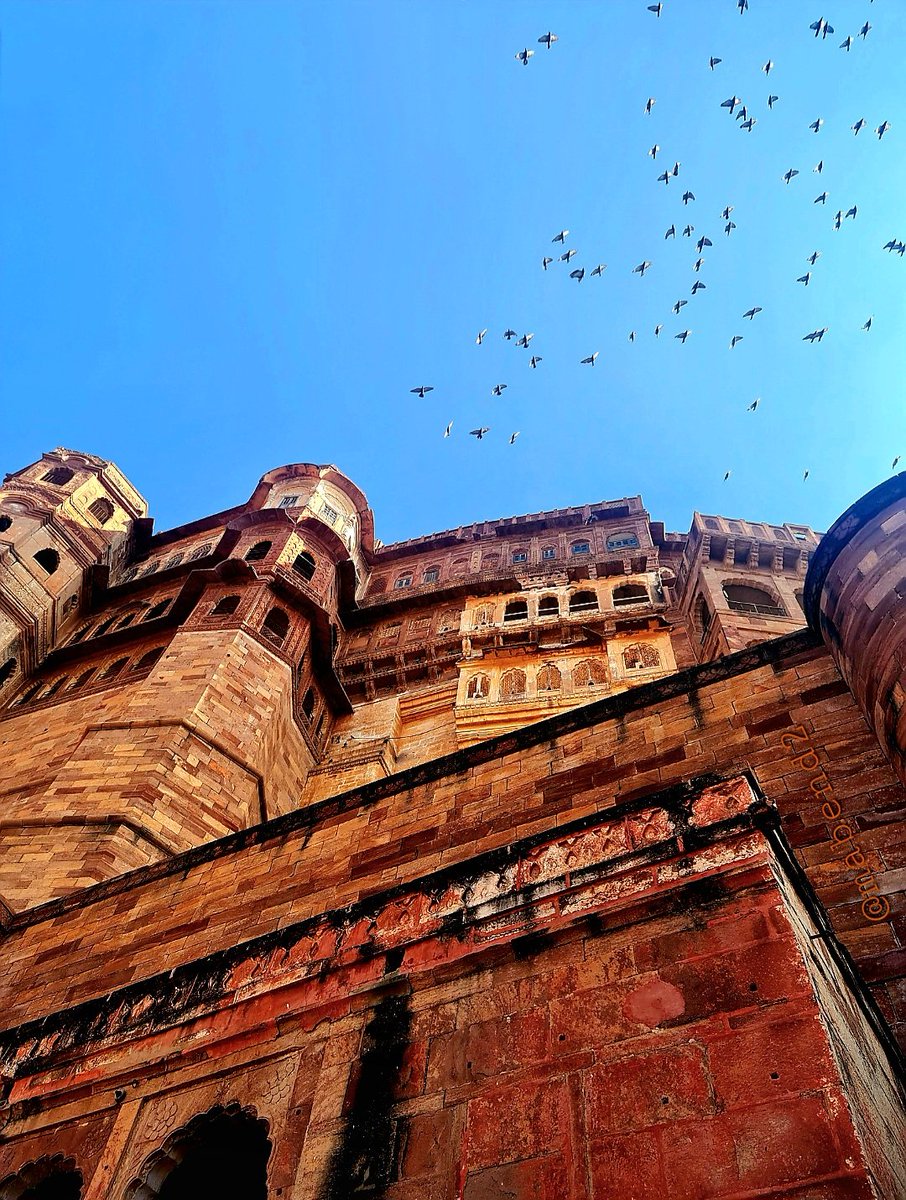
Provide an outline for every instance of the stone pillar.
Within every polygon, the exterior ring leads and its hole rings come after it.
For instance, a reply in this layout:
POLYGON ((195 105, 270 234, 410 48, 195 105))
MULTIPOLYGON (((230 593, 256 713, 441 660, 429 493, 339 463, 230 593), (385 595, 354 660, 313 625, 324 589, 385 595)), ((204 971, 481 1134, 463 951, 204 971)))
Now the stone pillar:
POLYGON ((805 610, 809 624, 826 642, 841 673, 901 779, 906 785, 906 472, 883 482, 851 506, 834 524, 822 540, 810 566, 805 585, 805 610))

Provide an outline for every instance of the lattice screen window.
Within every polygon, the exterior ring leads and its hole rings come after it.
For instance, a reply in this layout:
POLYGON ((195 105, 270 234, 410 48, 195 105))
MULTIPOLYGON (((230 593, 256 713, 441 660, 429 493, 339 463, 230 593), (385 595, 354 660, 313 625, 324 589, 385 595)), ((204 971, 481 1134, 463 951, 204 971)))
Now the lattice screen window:
POLYGON ((537 689, 539 692, 546 691, 559 691, 561 688, 561 672, 554 664, 547 664, 538 671, 537 678, 537 689))
POLYGON ((603 663, 594 659, 588 659, 581 662, 573 669, 572 678, 574 686, 578 689, 603 685, 607 683, 607 674, 603 663))
POLYGON ((467 687, 467 698, 471 700, 484 699, 488 697, 490 690, 490 682, 489 677, 485 674, 476 674, 470 678, 467 687))
POLYGON ((472 625, 476 628, 493 623, 493 607, 490 605, 482 605, 473 612, 472 625))
POLYGON ((660 654, 655 647, 642 643, 631 645, 624 649, 622 654, 624 665, 627 670, 640 670, 656 668, 661 665, 660 654))
POLYGON ((500 689, 501 700, 505 700, 523 697, 526 693, 526 673, 520 669, 512 669, 507 671, 501 676, 500 689))

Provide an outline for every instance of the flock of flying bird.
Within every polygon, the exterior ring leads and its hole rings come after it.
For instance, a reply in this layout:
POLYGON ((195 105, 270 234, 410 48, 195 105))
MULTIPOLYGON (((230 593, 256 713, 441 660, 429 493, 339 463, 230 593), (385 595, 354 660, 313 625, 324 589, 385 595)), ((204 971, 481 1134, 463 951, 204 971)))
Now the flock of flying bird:
MULTIPOLYGON (((733 95, 720 104, 750 134, 757 121, 740 97, 733 95)), ((559 255, 545 254, 540 262, 545 272, 557 261, 569 265, 578 252, 565 244, 570 231, 562 228, 551 240, 564 249, 559 255)), ((598 263, 589 270, 583 265, 570 270, 569 277, 580 283, 588 276, 603 278, 607 263, 598 263)), ((528 351, 535 333, 519 334, 508 327, 503 334, 504 339, 528 351)), ((815 37, 825 39, 834 33, 834 27, 822 16, 809 26, 815 37)), ((855 36, 847 36, 839 47, 849 53, 858 38, 865 40, 873 27, 867 20, 855 36)), ((702 236, 694 243, 699 255, 692 269, 698 273, 704 263, 703 252, 714 245, 708 237, 702 236)), ((858 210, 855 204, 846 211, 838 210, 833 221, 834 230, 840 230, 845 219, 856 219, 858 210)), ((731 218, 734 206, 728 204, 721 212, 725 234, 728 238, 737 227, 731 218)), ((680 175, 681 163, 676 160, 672 166, 656 178, 667 186, 680 175)), ((894 237, 882 249, 903 257, 906 252, 906 242, 894 237)), ((801 340, 821 343, 830 328, 825 326, 808 332, 801 340)), ((549 50, 560 38, 549 31, 536 40, 549 50)), ((514 56, 526 67, 536 52, 526 47, 514 56)), ((654 263, 644 259, 631 271, 643 278, 654 263)), ((885 119, 873 130, 880 142, 892 126, 885 119)), ((482 425, 470 431, 470 435, 481 441, 491 428, 482 425)), ((594 366, 599 356, 597 350, 579 360, 581 365, 594 366)), ((434 386, 422 385, 411 389, 412 393, 424 399, 434 386)), ((800 172, 791 167, 781 177, 787 187, 800 172)), ((761 306, 753 306, 741 315, 751 321, 763 310, 761 306)), ((855 137, 867 126, 864 118, 860 118, 850 127, 855 137)), ((492 396, 501 397, 509 385, 497 382, 491 389, 492 396)), ((681 197, 684 207, 695 201, 694 193, 686 187, 681 197)), ((795 281, 809 287, 813 271, 809 269, 795 281)), ((664 3, 649 4, 647 9, 660 19, 664 3)), ((673 336, 684 344, 693 331, 686 328, 673 336)), ((693 297, 707 286, 697 278, 690 291, 693 297)), ((781 97, 772 93, 767 96, 767 108, 771 111, 781 97)), ((672 307, 677 316, 689 301, 681 297, 672 307)), ((825 122, 819 117, 808 126, 817 135, 825 122)), ((672 222, 663 239, 678 238, 676 224, 672 222)), ((650 96, 644 107, 645 114, 650 116, 657 101, 650 96)), ((813 268, 822 252, 815 250, 805 260, 813 268)), ((533 353, 528 365, 535 370, 544 359, 533 353)), ((680 236, 692 238, 694 226, 687 222, 680 236)), ((812 203, 825 205, 829 195, 825 189, 812 203)), ((482 346, 489 329, 481 329, 474 342, 482 346)), ((734 334, 729 344, 731 350, 744 339, 742 334, 734 334)), ((712 71, 723 61, 711 55, 707 63, 712 71)), ((767 78, 775 64, 769 59, 761 68, 767 78)), ((647 153, 654 161, 660 151, 660 145, 654 144, 647 153)), ((748 0, 736 0, 741 15, 748 10, 748 0)), ((443 438, 450 437, 454 422, 450 420, 444 429, 443 438)), ((761 398, 757 398, 746 408, 750 413, 757 410, 761 398)), ((869 316, 861 328, 866 332, 871 330, 873 317, 869 316)), ((821 158, 812 173, 823 174, 824 162, 821 158)), ((664 327, 660 322, 654 326, 654 336, 658 338, 664 327)), ((517 430, 510 435, 508 444, 513 445, 520 434, 517 430)), ((631 343, 637 339, 633 329, 627 337, 631 343)), ((899 454, 893 461, 891 469, 895 469, 900 459, 899 454)), ((729 469, 723 477, 726 482, 732 474, 729 469)), ((807 480, 810 473, 806 468, 802 480, 807 480)))

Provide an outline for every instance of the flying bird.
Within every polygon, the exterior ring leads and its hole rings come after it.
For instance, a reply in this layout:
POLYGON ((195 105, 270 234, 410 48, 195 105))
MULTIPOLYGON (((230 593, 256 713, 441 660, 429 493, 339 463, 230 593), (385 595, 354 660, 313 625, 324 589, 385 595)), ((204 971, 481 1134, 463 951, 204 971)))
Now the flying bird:
POLYGON ((877 133, 879 140, 881 140, 890 127, 890 123, 885 120, 880 126, 875 129, 876 134, 877 133))
POLYGON ((692 269, 697 272, 699 271, 704 262, 703 258, 699 257, 696 261, 692 269))
POLYGON ((655 98, 649 97, 646 102, 645 109, 646 114, 649 116, 656 102, 655 98))
POLYGON ((744 340, 742 335, 736 335, 732 337, 729 348, 732 349, 740 342, 744 340))
POLYGON ((687 205, 691 201, 695 201, 695 195, 690 191, 686 191, 683 195, 682 200, 684 205, 687 205))
POLYGON ((872 27, 870 23, 867 20, 860 30, 858 36, 863 37, 863 41, 866 38, 869 32, 872 27))
POLYGON ((843 214, 842 210, 838 210, 834 218, 834 226, 835 230, 839 230, 842 224, 843 214))
POLYGON ((853 205, 845 214, 845 218, 851 218, 855 219, 857 215, 857 206, 853 205))
POLYGON ((748 0, 737 0, 737 7, 741 16, 749 8, 748 0))
POLYGON ((665 185, 669 185, 669 181, 671 177, 671 173, 666 171, 658 177, 658 182, 662 181, 665 182, 665 185))
POLYGON ((591 272, 591 277, 598 276, 603 276, 603 273, 606 268, 607 264, 597 264, 591 272))
POLYGON ((635 340, 635 332, 634 330, 629 333, 628 337, 628 341, 630 342, 634 342, 635 340))
POLYGON ((817 251, 813 251, 806 261, 809 262, 813 267, 820 256, 821 256, 821 252, 817 251))
POLYGON ((481 345, 488 331, 486 328, 478 332, 476 339, 476 344, 481 345))
POLYGON ((526 333, 516 343, 518 347, 528 348, 530 341, 534 338, 534 333, 526 333))
POLYGON ((849 52, 854 42, 854 38, 850 35, 840 44, 840 48, 844 49, 849 52))
POLYGON ((772 110, 775 103, 779 100, 779 96, 775 94, 769 94, 767 101, 768 107, 772 110))
POLYGON ((694 283, 691 290, 691 294, 694 295, 700 290, 706 290, 706 285, 700 281, 696 280, 694 283))
POLYGON ((747 406, 747 411, 754 412, 757 408, 760 402, 760 398, 756 398, 753 403, 747 406))
POLYGON ((694 231, 694 227, 690 224, 684 227, 683 234, 684 237, 690 237, 694 231))
POLYGON ((687 329, 681 332, 674 335, 675 339, 680 339, 684 344, 687 339, 691 332, 691 331, 687 329))
POLYGON ((686 299, 677 300, 673 306, 673 310, 674 314, 678 315, 682 307, 689 303, 686 299))
POLYGON ((585 267, 571 271, 570 273, 570 277, 576 279, 579 283, 584 279, 585 273, 585 267))
POLYGON ((865 118, 859 118, 851 127, 852 130, 855 136, 857 136, 866 123, 865 118))
POLYGON ((744 103, 734 117, 738 121, 745 120, 748 115, 747 107, 744 103))
POLYGON ((803 478, 803 482, 807 480, 809 476, 810 472, 808 468, 804 471, 803 478))
POLYGON ((828 331, 828 327, 824 327, 824 328, 812 331, 812 332, 802 338, 802 340, 809 340, 813 345, 816 340, 820 342, 823 338, 824 334, 828 331))
POLYGON ((475 436, 479 441, 483 438, 486 433, 490 431, 490 427, 478 427, 480 428, 470 431, 470 435, 475 436))
POLYGON ((757 123, 757 119, 753 117, 746 120, 741 124, 740 128, 744 129, 749 132, 753 131, 754 124, 757 123))
POLYGON ((728 221, 725 227, 725 232, 727 236, 730 236, 731 231, 737 227, 736 222, 728 221))
POLYGON ((434 389, 433 386, 424 385, 409 390, 410 392, 417 395, 421 398, 425 398, 426 394, 434 389))
POLYGON ((504 383, 495 385, 492 389, 492 395, 498 396, 502 396, 503 392, 507 387, 507 384, 504 383))
POLYGON ((542 357, 533 355, 530 359, 529 365, 533 369, 537 369, 537 365, 542 361, 543 361, 542 357))
POLYGON ((740 98, 734 95, 723 102, 722 101, 720 107, 725 107, 730 109, 731 114, 733 113, 737 105, 741 104, 742 102, 740 98))
POLYGON ((729 469, 725 474, 723 478, 724 483, 725 482, 729 479, 731 475, 731 471, 729 469))
POLYGON ((769 75, 774 66, 773 60, 768 60, 761 69, 767 75, 769 75))
POLYGON ((712 71, 716 65, 722 62, 722 59, 712 56, 709 59, 709 66, 712 71))
POLYGON ((828 197, 828 192, 824 191, 818 196, 817 196, 813 202, 814 204, 820 203, 825 204, 828 197))
POLYGON ((791 180, 791 179, 798 175, 800 171, 791 168, 781 177, 788 186, 791 180))
POLYGON ((648 6, 648 11, 653 12, 659 18, 661 14, 662 8, 663 6, 661 2, 656 3, 658 4, 648 6))
POLYGON ((797 278, 797 282, 800 282, 807 286, 809 285, 811 272, 807 272, 804 276, 797 278))
POLYGON ((671 237, 676 237, 676 231, 675 226, 676 225, 672 224, 665 233, 665 240, 671 237))
POLYGON ((734 209, 734 206, 730 205, 725 207, 721 214, 723 219, 729 219, 731 213, 734 209))
POLYGON ((863 324, 862 329, 864 331, 870 331, 872 326, 873 320, 873 316, 870 316, 867 321, 863 324))
POLYGON ((509 439, 509 444, 512 445, 514 444, 519 435, 519 431, 515 431, 517 432, 512 433, 509 439))
POLYGON ((581 365, 590 365, 594 366, 599 353, 596 351, 591 355, 581 360, 581 365))
POLYGON ((564 243, 567 235, 571 232, 567 229, 559 231, 552 239, 552 243, 558 243, 556 242, 564 243))
POLYGON ((834 30, 824 18, 820 17, 817 21, 811 24, 809 28, 815 32, 816 39, 820 35, 825 39, 829 34, 833 34, 834 30))
POLYGON ((747 318, 753 320, 755 315, 763 311, 763 308, 759 306, 756 306, 746 311, 743 315, 743 318, 747 318))
POLYGON ((446 426, 443 434, 444 438, 448 438, 450 436, 452 428, 454 422, 451 420, 446 426))
POLYGON ((644 277, 646 270, 653 266, 651 262, 646 260, 636 266, 632 271, 632 273, 638 273, 644 277))
POLYGON ((672 171, 674 177, 678 176, 681 163, 677 160, 674 164, 672 171))
POLYGON ((897 455, 894 459, 891 465, 891 470, 895 469, 901 459, 901 455, 897 455))
POLYGON ((553 258, 545 255, 542 259, 542 265, 544 270, 546 271, 548 267, 554 260, 553 258))
POLYGON ((663 324, 657 324, 654 329, 654 337, 658 337, 663 328, 663 324))
POLYGON ((652 159, 656 159, 657 154, 661 148, 658 144, 654 144, 647 153, 652 159))
POLYGON ((704 247, 711 247, 713 244, 710 239, 702 236, 697 243, 697 248, 700 254, 704 247))
POLYGON ((538 38, 538 43, 546 45, 549 50, 552 46, 552 44, 558 40, 558 36, 549 31, 545 34, 538 38))
POLYGON ((809 125, 809 129, 813 130, 817 134, 824 122, 822 118, 818 118, 813 122, 809 125))
POLYGON ((813 173, 819 173, 819 174, 823 172, 823 160, 820 160, 817 165, 813 169, 813 173))
POLYGON ((516 331, 508 328, 504 333, 503 336, 504 339, 509 341, 516 337, 516 331))
POLYGON ((526 48, 519 52, 514 56, 517 60, 521 61, 523 65, 528 65, 529 59, 533 56, 535 52, 526 48))
POLYGON ((577 254, 577 250, 574 247, 564 252, 565 253, 560 256, 559 261, 564 261, 568 263, 570 262, 572 257, 573 257, 577 254))

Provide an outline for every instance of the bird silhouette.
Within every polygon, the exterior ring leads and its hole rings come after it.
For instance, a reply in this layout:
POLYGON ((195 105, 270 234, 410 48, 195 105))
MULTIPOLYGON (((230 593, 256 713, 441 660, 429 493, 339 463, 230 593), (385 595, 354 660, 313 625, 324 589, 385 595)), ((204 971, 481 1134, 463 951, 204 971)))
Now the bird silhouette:
POLYGON ((529 365, 533 369, 537 369, 538 364, 543 361, 542 357, 533 355, 530 359, 529 365))
POLYGON ((760 402, 760 398, 756 398, 753 403, 746 407, 748 412, 754 412, 757 408, 760 402))
POLYGON ((797 278, 797 282, 800 282, 807 286, 809 285, 811 272, 807 272, 804 276, 797 278))
POLYGON ((581 365, 590 365, 594 366, 597 358, 599 356, 599 352, 596 351, 591 355, 581 360, 581 365))
POLYGON ((822 327, 824 328, 815 330, 802 338, 802 340, 808 340, 812 345, 816 341, 822 341, 824 334, 828 331, 828 327, 822 327))
POLYGON ((729 237, 732 230, 737 228, 736 222, 728 221, 725 227, 725 234, 729 237))
POLYGON ((508 328, 504 333, 503 336, 504 339, 509 341, 516 337, 516 331, 508 328))
POLYGON ((598 276, 603 276, 603 273, 606 268, 607 264, 602 263, 595 266, 591 272, 591 277, 598 276))
POLYGON ((661 2, 656 3, 658 4, 648 6, 648 11, 655 13, 656 17, 660 19, 661 12, 663 6, 661 2))
POLYGON ((752 131, 755 123, 757 123, 757 119, 753 117, 746 119, 741 125, 740 128, 750 132, 752 131))
POLYGON ((554 260, 553 258, 545 255, 542 259, 542 268, 546 271, 548 267, 554 260))
POLYGON ((686 191, 683 195, 682 200, 684 205, 687 205, 691 201, 695 201, 695 195, 690 191, 686 191))
POLYGON ((691 330, 686 329, 674 335, 675 339, 681 340, 683 345, 691 333, 691 330))
POLYGON ((535 51, 525 48, 514 56, 517 60, 521 61, 524 66, 527 66, 530 58, 534 56, 535 51))
POLYGON ((497 396, 502 396, 503 392, 507 388, 507 384, 504 383, 495 385, 492 389, 492 395, 497 396))
POLYGON ((671 237, 676 237, 676 231, 675 226, 676 225, 672 224, 664 234, 665 240, 671 237))
POLYGON ((671 176, 670 172, 666 171, 658 177, 658 182, 663 181, 668 186, 671 176))
POLYGON ((551 48, 553 43, 560 39, 550 31, 538 38, 538 43, 546 45, 549 50, 551 48))
POLYGON ((470 430, 470 435, 475 436, 478 440, 482 440, 485 434, 490 431, 490 427, 480 427, 471 431, 470 430))
POLYGON ((791 179, 798 175, 800 171, 791 168, 781 177, 788 186, 791 180, 791 179))
POLYGON ((663 324, 657 324, 654 329, 654 337, 658 337, 663 328, 663 324))
POLYGON ((809 262, 813 267, 820 256, 821 256, 821 252, 817 251, 813 251, 806 261, 809 262))
POLYGON ((519 435, 519 431, 517 431, 512 433, 509 439, 509 444, 512 445, 514 444, 519 435))
POLYGON ((885 120, 880 126, 875 129, 879 140, 881 140, 886 132, 891 128, 890 123, 885 120))
POLYGON ((721 103, 720 107, 725 107, 730 109, 731 114, 733 113, 737 105, 741 104, 742 102, 740 98, 734 95, 721 103))
POLYGON ((700 254, 704 247, 711 247, 713 244, 710 239, 703 236, 699 240, 696 245, 700 254))
POLYGON ((564 243, 565 239, 568 235, 570 231, 568 229, 564 229, 557 233, 552 239, 552 243, 558 243, 556 242, 564 243))
POLYGON ((424 385, 409 390, 410 392, 417 395, 421 398, 425 398, 427 393, 434 390, 433 386, 424 385))
POLYGON ((645 107, 645 111, 647 115, 650 115, 654 106, 656 102, 655 98, 649 97, 646 102, 645 107))
POLYGON ((709 68, 713 71, 714 67, 722 62, 722 59, 712 56, 709 59, 709 68))
POLYGON ((803 474, 803 482, 807 480, 809 476, 810 472, 809 469, 806 469, 803 474))
POLYGON ((454 422, 451 420, 446 426, 444 432, 443 437, 447 439, 450 435, 454 422))
POLYGON ((818 118, 813 122, 809 125, 809 129, 813 131, 817 134, 824 122, 822 118, 818 118))
POLYGON ((833 34, 834 30, 822 16, 808 27, 815 32, 816 39, 820 35, 825 39, 829 34, 833 34))
POLYGON ((864 324, 863 323, 862 330, 865 331, 870 331, 873 323, 873 316, 870 316, 864 324))
POLYGON ((852 46, 854 41, 853 37, 850 35, 840 44, 840 48, 845 49, 848 53, 852 46))
POLYGON ((858 35, 864 39, 866 39, 869 32, 872 27, 870 23, 867 20, 860 30, 858 35))
POLYGON ((634 267, 631 273, 638 273, 643 277, 645 273, 652 265, 651 262, 646 260, 634 267))
POLYGON ((629 333, 628 337, 628 341, 630 342, 634 342, 635 340, 636 335, 634 330, 629 333))
POLYGON ((673 306, 673 310, 674 314, 678 315, 682 307, 689 303, 686 299, 677 300, 673 306))
POLYGON ((657 144, 655 144, 649 149, 648 154, 652 159, 656 159, 658 153, 661 147, 657 144))
POLYGON ((735 120, 739 121, 747 119, 748 113, 747 108, 745 104, 743 104, 735 115, 735 120))
POLYGON ((693 266, 693 271, 698 272, 699 271, 704 262, 703 258, 699 257, 693 266))
POLYGON ((891 470, 895 469, 901 459, 901 455, 897 455, 894 459, 891 465, 891 470))
POLYGON ((570 278, 573 278, 580 282, 584 279, 585 273, 585 267, 576 269, 570 272, 570 278))
POLYGON ((677 178, 681 164, 678 160, 676 160, 673 167, 672 172, 673 176, 677 178))
POLYGON ((732 472, 729 470, 725 472, 723 479, 725 483, 730 477, 732 472))
POLYGON ((732 350, 736 345, 744 339, 742 335, 735 335, 731 338, 730 347, 732 350))
POLYGON ((568 263, 570 262, 572 257, 574 257, 577 253, 577 249, 571 248, 563 253, 559 258, 559 261, 564 261, 568 263))
POLYGON ((481 345, 488 331, 486 328, 478 332, 476 339, 476 344, 481 345))
POLYGON ((864 118, 859 118, 851 127, 852 130, 856 136, 857 136, 860 131, 865 126, 866 122, 864 118))
POLYGON ((813 173, 819 173, 819 174, 823 172, 823 159, 818 162, 818 163, 813 169, 813 173))
POLYGON ((682 236, 686 237, 690 237, 694 231, 694 226, 689 224, 684 227, 682 236))
POLYGON ((843 214, 842 210, 838 210, 834 218, 834 226, 835 230, 839 230, 842 224, 843 214))
POLYGON ((724 219, 729 219, 731 212, 734 211, 734 206, 730 205, 725 207, 720 216, 724 219))
POLYGON ((741 15, 748 10, 749 6, 748 0, 737 0, 737 7, 741 15))
POLYGON ((769 75, 774 66, 774 61, 768 60, 761 69, 767 75, 769 75))
POLYGON ((826 204, 826 201, 828 197, 828 192, 824 190, 820 195, 816 197, 813 203, 817 204, 818 203, 826 204))
POLYGON ((772 110, 775 104, 780 98, 777 94, 769 94, 767 100, 767 104, 770 110, 772 110))
POLYGON ((706 285, 700 281, 696 280, 694 283, 691 290, 691 294, 694 295, 701 290, 706 290, 706 285))
POLYGON ((849 218, 855 219, 857 215, 857 206, 853 205, 845 214, 844 219, 849 218))
POLYGON ((521 339, 517 340, 517 346, 519 347, 528 348, 530 341, 534 338, 534 333, 525 333, 521 339))
POLYGON ((763 310, 763 308, 759 306, 755 306, 743 313, 743 318, 747 318, 753 321, 755 316, 763 310))

